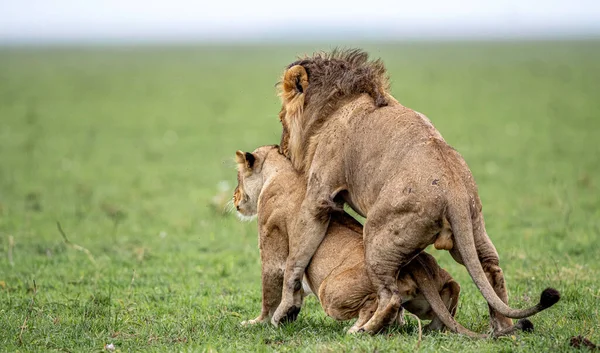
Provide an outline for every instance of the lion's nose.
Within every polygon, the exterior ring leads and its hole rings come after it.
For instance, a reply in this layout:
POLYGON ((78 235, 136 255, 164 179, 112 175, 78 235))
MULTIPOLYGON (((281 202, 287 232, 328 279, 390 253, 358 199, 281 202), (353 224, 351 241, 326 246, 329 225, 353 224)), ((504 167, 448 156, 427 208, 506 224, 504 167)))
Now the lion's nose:
POLYGON ((239 211, 240 211, 240 209, 239 205, 235 207, 237 208, 236 209, 239 211))

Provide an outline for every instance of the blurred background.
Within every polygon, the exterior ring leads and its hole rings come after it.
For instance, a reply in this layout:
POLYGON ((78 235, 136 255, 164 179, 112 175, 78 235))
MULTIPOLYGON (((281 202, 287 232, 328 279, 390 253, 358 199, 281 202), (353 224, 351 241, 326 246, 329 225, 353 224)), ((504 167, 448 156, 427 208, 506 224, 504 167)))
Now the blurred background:
MULTIPOLYGON (((465 157, 479 185, 488 231, 501 256, 513 304, 531 304, 544 286, 555 286, 563 291, 562 310, 550 310, 535 322, 540 332, 555 332, 555 340, 537 340, 537 335, 525 344, 533 351, 562 351, 570 335, 582 334, 598 341, 598 288, 600 221, 600 143, 600 1, 502 1, 282 1, 0 0, 0 328, 0 347, 13 352, 25 343, 38 350, 90 351, 112 341, 125 350, 142 350, 153 344, 211 345, 218 350, 249 351, 263 334, 271 342, 287 341, 306 324, 319 334, 299 333, 298 347, 312 347, 316 340, 337 342, 343 328, 331 325, 313 300, 295 330, 273 333, 266 328, 259 334, 237 329, 238 322, 256 315, 260 307, 260 266, 255 223, 241 223, 226 209, 236 183, 235 150, 251 151, 260 145, 278 143, 281 131, 277 116, 280 106, 275 87, 285 67, 299 56, 337 47, 360 47, 385 62, 391 78, 393 95, 403 104, 427 115, 445 138, 465 157)), ((486 307, 465 271, 443 252, 433 253, 464 287, 458 319, 464 325, 482 332, 487 328, 486 307)), ((490 351, 513 350, 508 341, 491 343, 490 351)), ((412 349, 413 336, 402 342, 404 350, 412 349)), ((353 341, 345 341, 343 349, 354 350, 353 341)), ((476 344, 459 341, 467 347, 478 350, 476 344)))
POLYGON ((450 2, 438 0, 414 1, 392 1, 360 2, 307 0, 300 3, 270 0, 252 1, 202 1, 180 0, 167 1, 117 0, 74 2, 66 0, 25 0, 21 1, 5 1, 0 4, 0 41, 4 43, 59 43, 218 42, 242 42, 354 40, 487 39, 535 39, 596 37, 600 32, 600 3, 592 0, 566 1, 562 0, 530 1, 507 0, 488 2, 465 0, 450 2))

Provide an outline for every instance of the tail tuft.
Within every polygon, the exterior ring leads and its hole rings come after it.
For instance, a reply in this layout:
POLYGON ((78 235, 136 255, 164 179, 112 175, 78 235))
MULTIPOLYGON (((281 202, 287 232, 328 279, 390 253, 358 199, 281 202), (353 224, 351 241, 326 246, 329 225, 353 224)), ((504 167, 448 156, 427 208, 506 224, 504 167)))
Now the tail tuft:
POLYGON ((534 326, 532 322, 528 319, 522 319, 518 321, 517 325, 522 331, 530 333, 534 331, 534 326))
POLYGON ((540 302, 539 305, 543 308, 545 309, 550 307, 557 303, 560 299, 560 295, 559 291, 553 288, 546 288, 542 293, 540 298, 540 302))

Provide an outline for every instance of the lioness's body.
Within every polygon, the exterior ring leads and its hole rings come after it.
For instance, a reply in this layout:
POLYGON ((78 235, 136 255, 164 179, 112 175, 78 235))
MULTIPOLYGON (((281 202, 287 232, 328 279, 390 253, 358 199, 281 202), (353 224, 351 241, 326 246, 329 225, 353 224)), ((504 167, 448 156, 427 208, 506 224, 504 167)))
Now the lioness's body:
MULTIPOLYGON (((327 234, 307 268, 306 279, 312 291, 317 294, 324 310, 329 316, 337 320, 347 320, 358 317, 357 322, 364 324, 370 319, 377 306, 377 294, 367 274, 364 258, 364 248, 362 240, 362 227, 358 224, 350 224, 357 221, 342 218, 352 218, 345 214, 336 214, 331 221, 327 234)), ((455 315, 460 290, 460 286, 444 269, 440 268, 432 256, 423 252, 405 267, 405 271, 399 276, 397 283, 403 299, 402 307, 423 320, 433 320, 427 328, 438 330, 445 327, 425 296, 424 282, 428 281, 433 290, 429 293, 438 297, 450 317, 455 315)))
POLYGON ((507 306, 508 297, 497 253, 486 232, 476 185, 469 169, 460 155, 448 145, 425 116, 402 105, 388 94, 384 66, 379 62, 368 62, 365 52, 349 51, 339 53, 318 55, 301 60, 289 66, 283 76, 281 97, 283 104, 280 116, 283 127, 281 150, 307 179, 307 191, 290 237, 297 241, 290 245, 290 256, 286 265, 282 302, 273 317, 274 324, 298 311, 301 298, 296 288, 310 260, 326 233, 332 204, 343 199, 357 212, 366 217, 364 231, 365 259, 369 276, 378 293, 378 308, 371 320, 363 326, 354 326, 354 331, 376 332, 393 319, 402 302, 396 281, 398 272, 426 247, 444 237, 443 248, 449 248, 453 257, 465 265, 474 281, 490 305, 491 326, 498 331, 510 327, 513 322, 498 312, 511 317, 524 317, 533 311, 516 311, 507 306), (445 225, 451 226, 452 239, 448 239, 450 233, 445 225))
MULTIPOLYGON (((251 153, 238 153, 238 186, 233 200, 238 212, 246 216, 258 215, 259 240, 262 268, 262 283, 263 297, 261 314, 255 319, 244 323, 251 324, 269 320, 280 301, 283 284, 283 272, 288 254, 289 244, 294 241, 288 237, 305 194, 305 183, 286 158, 280 154, 275 146, 264 146, 251 153)), ((371 318, 377 307, 377 293, 370 281, 365 266, 361 224, 341 210, 333 214, 325 238, 318 248, 306 270, 306 280, 312 292, 317 295, 323 308, 328 315, 337 320, 346 320, 358 317, 357 324, 362 325, 371 318)), ((439 330, 445 326, 456 332, 475 337, 487 337, 467 330, 454 320, 460 287, 447 272, 440 267, 432 256, 426 253, 421 253, 407 265, 396 281, 403 300, 403 307, 423 320, 433 320, 426 329, 439 330)), ((501 334, 511 333, 515 328, 523 328, 531 323, 522 323, 501 334)))

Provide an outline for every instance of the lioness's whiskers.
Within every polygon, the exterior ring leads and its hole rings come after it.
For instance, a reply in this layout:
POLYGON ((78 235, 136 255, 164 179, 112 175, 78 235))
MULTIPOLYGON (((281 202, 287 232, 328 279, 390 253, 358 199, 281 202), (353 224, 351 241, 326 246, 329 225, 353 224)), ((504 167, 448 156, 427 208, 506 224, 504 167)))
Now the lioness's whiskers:
POLYGON ((226 203, 223 209, 224 213, 232 213, 235 209, 234 202, 233 204, 233 199, 229 199, 226 203))

